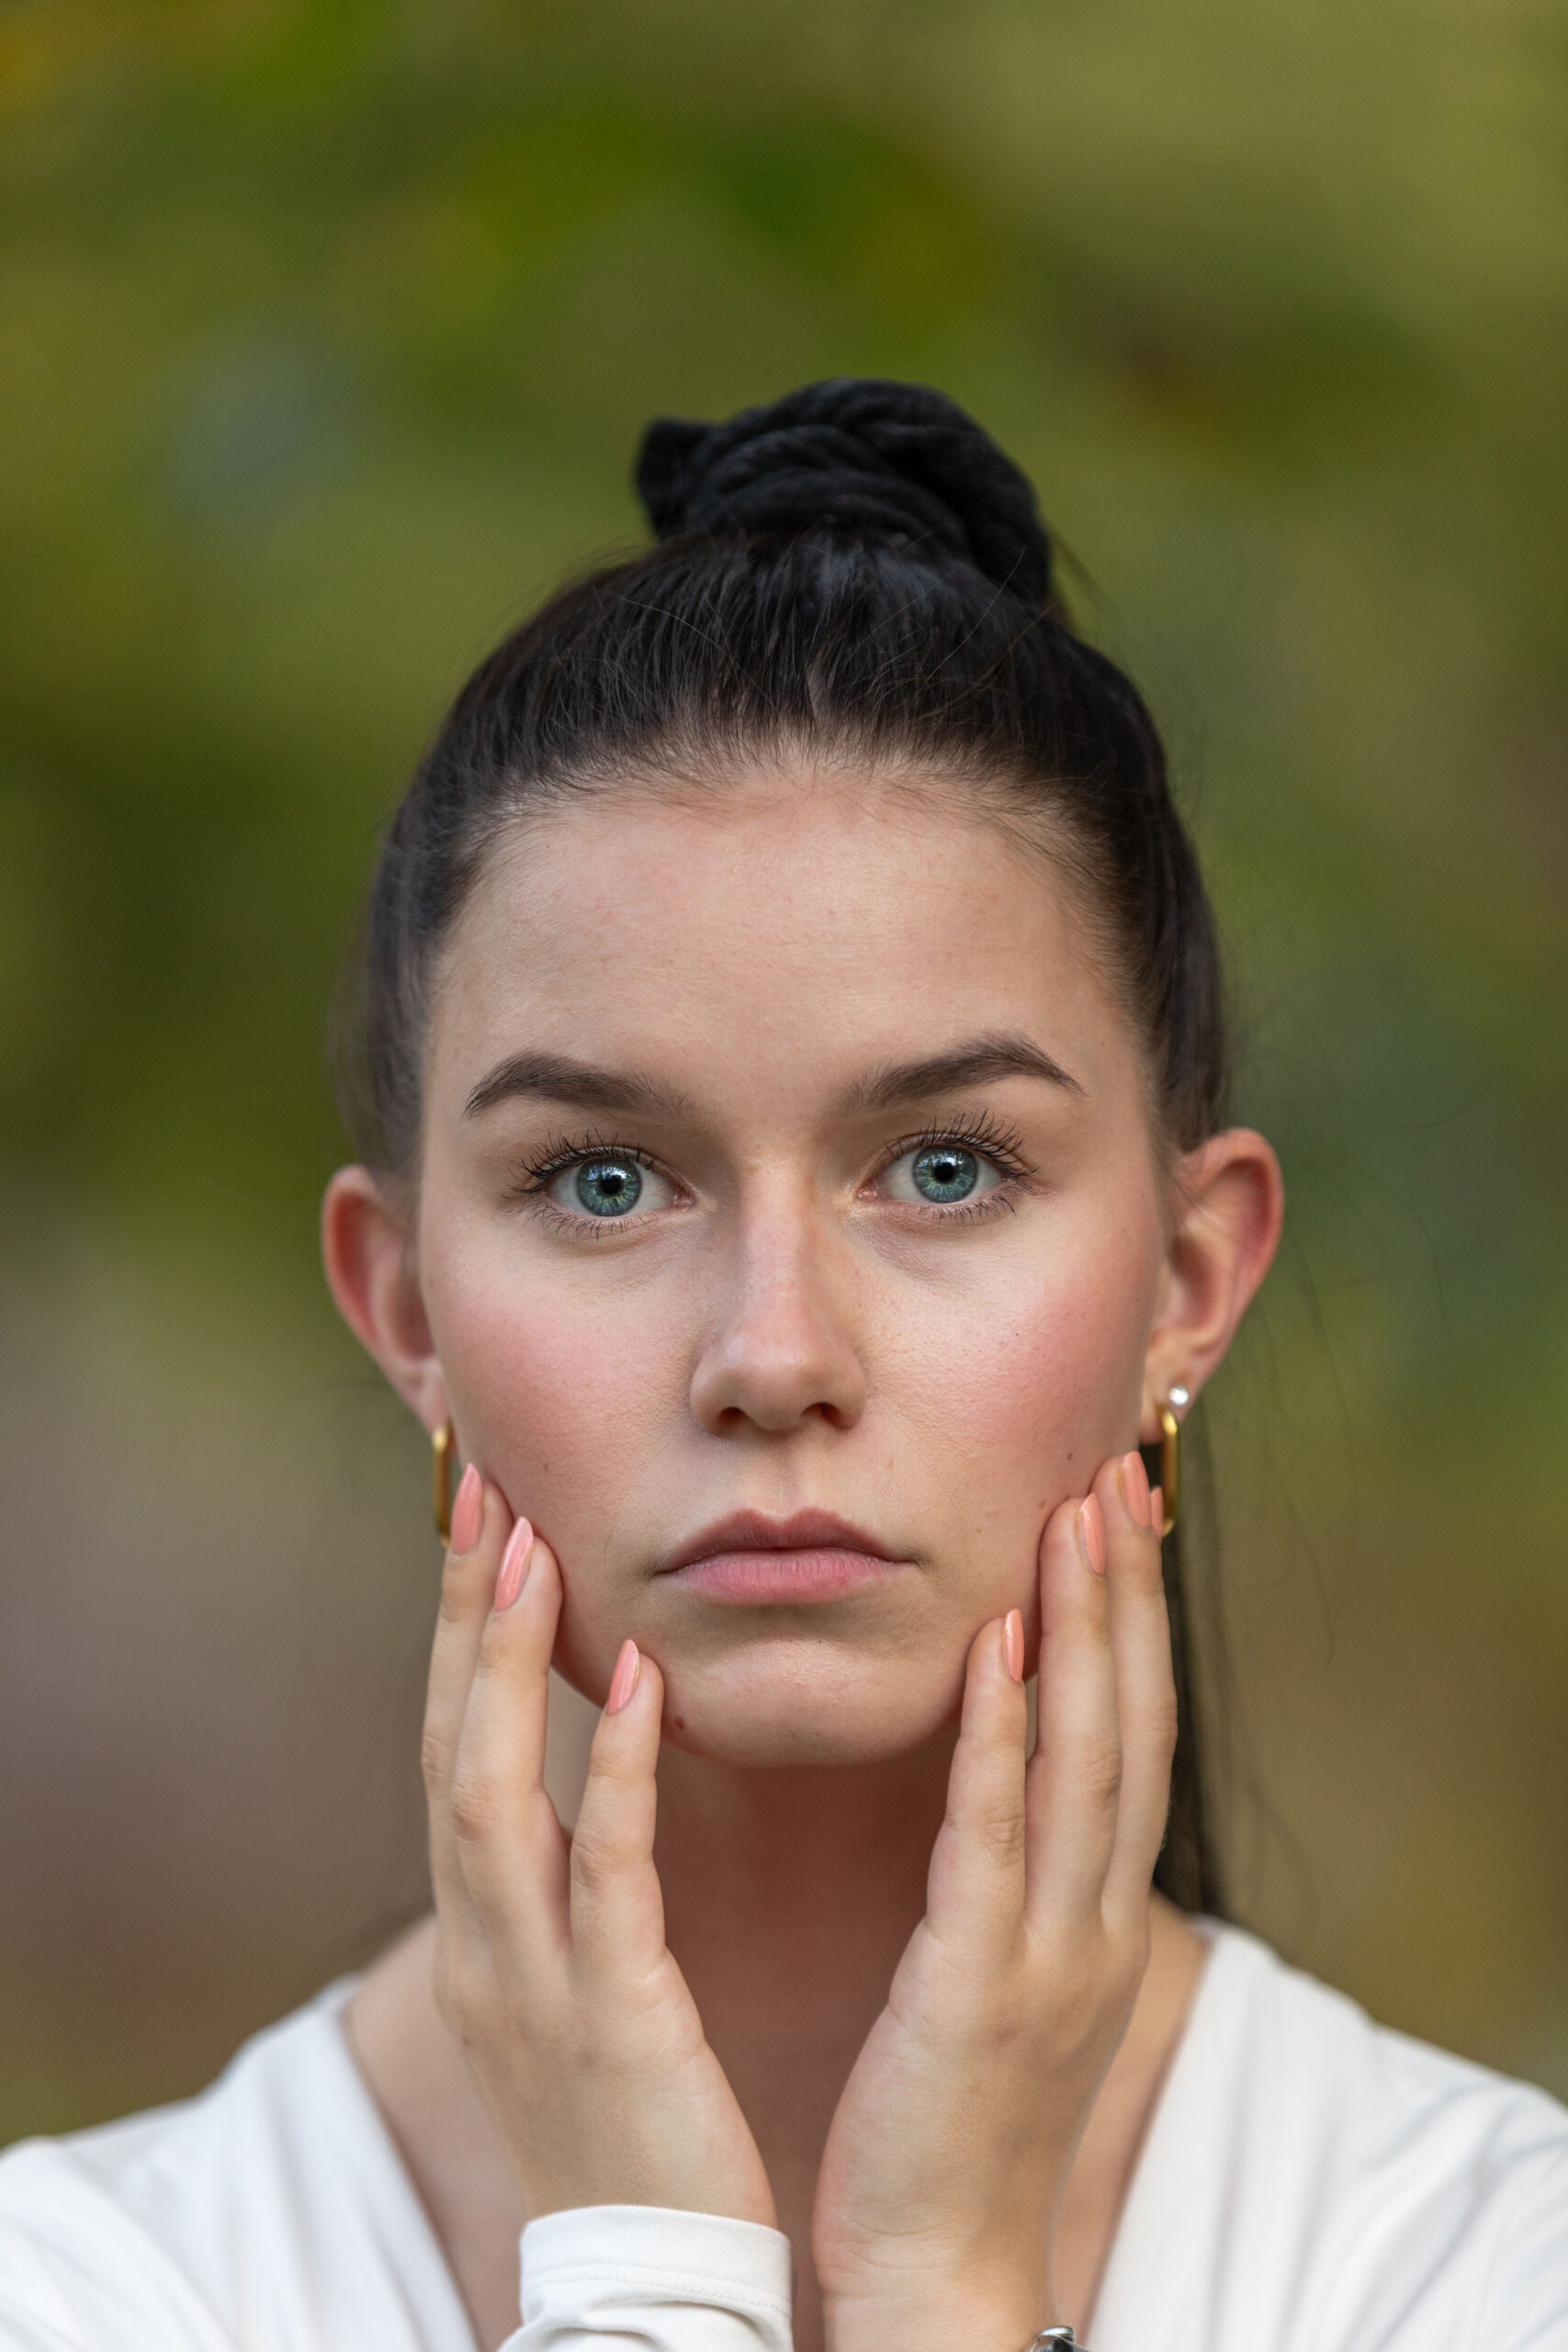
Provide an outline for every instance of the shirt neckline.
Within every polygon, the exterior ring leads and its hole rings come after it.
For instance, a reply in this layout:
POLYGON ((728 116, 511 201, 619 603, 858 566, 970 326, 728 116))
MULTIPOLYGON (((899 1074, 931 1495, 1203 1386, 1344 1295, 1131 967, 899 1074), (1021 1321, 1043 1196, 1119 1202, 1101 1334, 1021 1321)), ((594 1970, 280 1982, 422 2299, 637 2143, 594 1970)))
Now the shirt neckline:
POLYGON ((1114 2319, 1129 2288, 1147 2274, 1150 2252, 1181 2224, 1179 2215, 1190 2208, 1203 2167, 1193 2162, 1203 2118, 1213 2115, 1212 2087, 1216 2075, 1216 2043, 1238 2007, 1238 1981, 1267 1951, 1255 1938, 1222 1920, 1190 1914, 1188 1921, 1210 1947, 1134 2165, 1086 2330, 1090 2341, 1114 2319))
POLYGON ((417 2267, 423 2300, 445 2306, 434 2314, 442 2335, 430 2352, 481 2352, 478 2338, 451 2264, 394 2135, 362 2072, 347 2034, 344 2013, 361 1980, 353 1975, 335 1980, 309 2005, 319 2019, 328 2064, 337 2075, 353 2116, 356 2136, 368 2168, 379 2176, 371 2191, 386 2197, 396 2211, 397 2226, 386 2241, 404 2276, 417 2267), (403 2257, 412 2247, 414 2259, 411 2265, 403 2257))
MULTIPOLYGON (((1256 1949, 1253 1938, 1224 1922, 1197 1915, 1189 1920, 1209 1947, 1183 2025, 1144 2134, 1114 2229, 1086 2331, 1091 2341, 1102 2312, 1109 2314, 1120 2298, 1122 2278, 1143 2268, 1143 2251, 1156 2231, 1169 2227, 1171 2195, 1185 2196, 1180 2185, 1190 2167, 1176 2160, 1189 2145, 1187 2121, 1210 2072, 1207 2052, 1219 2018, 1229 2008, 1224 1985, 1256 1949)), ((323 2029, 321 2037, 357 2121, 359 2141, 402 2217, 398 2244, 413 2245, 446 2305, 440 2352, 479 2352, 478 2338, 446 2254, 388 2122, 365 2079, 348 2038, 343 2014, 360 1980, 350 1975, 327 1985, 310 2005, 323 2029)))

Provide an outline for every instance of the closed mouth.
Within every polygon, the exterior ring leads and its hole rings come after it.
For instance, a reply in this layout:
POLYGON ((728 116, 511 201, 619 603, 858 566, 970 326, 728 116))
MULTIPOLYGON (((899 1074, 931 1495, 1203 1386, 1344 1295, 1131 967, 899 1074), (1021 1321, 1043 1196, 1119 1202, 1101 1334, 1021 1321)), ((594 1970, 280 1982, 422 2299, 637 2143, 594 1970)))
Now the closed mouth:
POLYGON ((805 1510, 776 1521, 756 1511, 742 1511, 718 1521, 677 1550, 660 1571, 713 1598, 742 1605, 786 1604, 829 1600, 907 1564, 872 1535, 830 1513, 805 1510))

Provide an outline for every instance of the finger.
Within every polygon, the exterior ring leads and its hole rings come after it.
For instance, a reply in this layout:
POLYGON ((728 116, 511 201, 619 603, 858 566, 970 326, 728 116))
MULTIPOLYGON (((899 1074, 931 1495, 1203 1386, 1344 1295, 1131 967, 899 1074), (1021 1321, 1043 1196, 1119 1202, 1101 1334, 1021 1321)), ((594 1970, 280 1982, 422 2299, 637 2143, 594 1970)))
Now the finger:
POLYGON ((478 1537, 461 1551, 449 1544, 444 1563, 437 1623, 433 1644, 423 1733, 422 1758, 430 1816, 432 1867, 437 1893, 457 1891, 457 1859, 453 1844, 448 1800, 461 1728, 502 1556, 514 1523, 503 1496, 468 1464, 453 1508, 454 1531, 459 1537, 470 1524, 477 1485, 480 1522, 478 1537))
POLYGON ((1158 1526, 1140 1457, 1134 1452, 1102 1472, 1095 1483, 1107 1530, 1107 1574, 1122 1756, 1122 1783, 1113 1852, 1107 1875, 1104 1901, 1108 1916, 1130 1925, 1143 1917, 1168 1813, 1170 1771, 1177 1730, 1177 1702, 1172 1666, 1169 1621, 1162 1572, 1158 1526))
POLYGON ((520 1520, 508 1544, 482 1633, 458 1742, 449 1799, 453 1829, 465 1883, 493 1936, 527 1940, 542 1932, 553 1940, 565 1936, 564 1841, 544 1781, 549 1671, 561 1605, 560 1572, 552 1549, 520 1520))
POLYGON ((574 1962, 589 1984, 616 1980, 623 1986, 649 1974, 664 1956, 664 1912, 653 1853, 657 1810, 657 1768, 663 1700, 663 1680, 656 1664, 628 1641, 623 1645, 591 1750, 588 1773, 570 1849, 570 1925, 574 1962))
POLYGON ((933 1935, 951 1949, 991 1943, 1018 1930, 1023 1917, 1026 1843, 1025 1756, 1027 1702, 1022 1679, 1023 1639, 1021 1613, 1013 1611, 1006 1620, 988 1623, 973 1640, 968 1659, 961 1726, 951 1766, 946 1811, 933 1850, 928 1883, 927 1922, 933 1935))
POLYGON ((1063 1503, 1049 1521, 1041 1546, 1040 1603, 1042 1626, 1035 1752, 1028 1770, 1028 1905, 1039 1924, 1065 1916, 1075 1922, 1098 1910, 1114 1844, 1122 1769, 1120 1730, 1107 1580, 1100 1566, 1105 1559, 1103 1522, 1099 1498, 1092 1495, 1063 1503))

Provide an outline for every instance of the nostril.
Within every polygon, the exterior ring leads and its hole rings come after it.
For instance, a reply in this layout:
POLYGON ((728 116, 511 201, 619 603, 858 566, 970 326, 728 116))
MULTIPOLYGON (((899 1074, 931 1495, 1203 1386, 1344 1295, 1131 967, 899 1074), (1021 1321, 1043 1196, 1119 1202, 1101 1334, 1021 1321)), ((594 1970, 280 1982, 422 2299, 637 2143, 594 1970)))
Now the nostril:
POLYGON ((714 1432, 733 1435, 749 1427, 772 1434, 785 1434, 817 1423, 840 1431, 854 1426, 863 1404, 863 1382, 846 1377, 837 1393, 824 1394, 821 1381, 807 1384, 796 1377, 760 1376, 742 1368, 728 1376, 694 1382, 693 1408, 698 1420, 714 1432))
POLYGON ((742 1297, 694 1365, 691 1390, 692 1412, 705 1429, 732 1435, 744 1424, 770 1433, 784 1433, 818 1421, 839 1430, 852 1426, 863 1411, 867 1385, 856 1346, 830 1300, 800 1281, 781 1284, 775 1274, 753 1287, 742 1284, 742 1297))

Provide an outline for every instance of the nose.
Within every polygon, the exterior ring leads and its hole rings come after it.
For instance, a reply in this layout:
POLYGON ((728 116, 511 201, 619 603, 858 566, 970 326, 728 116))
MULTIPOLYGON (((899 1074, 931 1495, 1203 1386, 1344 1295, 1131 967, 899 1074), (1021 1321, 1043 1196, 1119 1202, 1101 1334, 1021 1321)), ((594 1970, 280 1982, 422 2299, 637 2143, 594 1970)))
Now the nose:
POLYGON ((714 1325, 697 1354, 691 1387, 692 1410, 701 1426, 713 1434, 738 1433, 748 1425, 771 1434, 784 1434, 816 1421, 844 1430, 856 1424, 865 1407, 867 1389, 865 1370, 852 1328, 853 1272, 802 1204, 779 1200, 752 1207, 740 1216, 714 1325))

